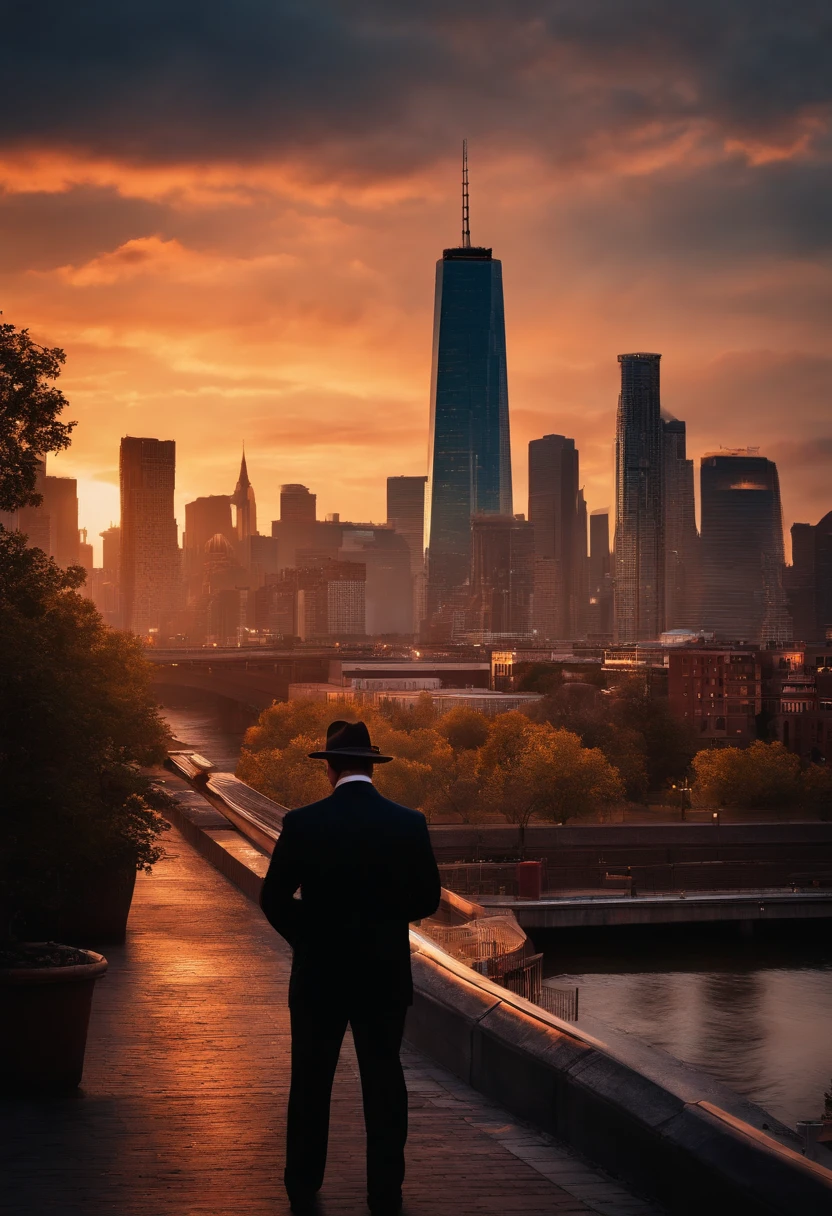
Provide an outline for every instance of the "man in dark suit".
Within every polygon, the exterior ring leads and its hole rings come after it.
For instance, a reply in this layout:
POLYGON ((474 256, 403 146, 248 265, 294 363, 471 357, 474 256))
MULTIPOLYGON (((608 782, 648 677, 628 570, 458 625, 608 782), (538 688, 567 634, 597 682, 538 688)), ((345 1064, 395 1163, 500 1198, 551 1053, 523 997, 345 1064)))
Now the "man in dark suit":
POLYGON ((269 921, 294 949, 289 994, 292 1039, 292 1072, 288 1114, 285 1183, 293 1212, 315 1213, 326 1162, 331 1088, 345 1030, 350 1023, 360 1070, 367 1137, 368 1204, 374 1216, 392 1216, 400 1211, 407 1126, 407 1094, 399 1056, 406 1011, 413 995, 408 924, 436 912, 440 899, 440 882, 424 815, 383 798, 372 784, 373 765, 391 761, 372 745, 365 723, 332 722, 325 748, 309 757, 326 760, 333 792, 328 798, 286 814, 262 890, 261 905, 269 921))

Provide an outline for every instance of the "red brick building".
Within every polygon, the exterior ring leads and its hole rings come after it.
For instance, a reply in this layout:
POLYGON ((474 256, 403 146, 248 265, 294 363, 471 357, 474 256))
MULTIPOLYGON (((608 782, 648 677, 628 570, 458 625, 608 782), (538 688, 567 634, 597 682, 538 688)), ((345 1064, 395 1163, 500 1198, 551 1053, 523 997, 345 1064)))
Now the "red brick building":
POLYGON ((692 727, 698 740, 705 744, 732 746, 750 744, 756 737, 756 719, 762 708, 762 668, 760 652, 753 648, 694 647, 668 651, 668 695, 671 712, 679 719, 692 727))

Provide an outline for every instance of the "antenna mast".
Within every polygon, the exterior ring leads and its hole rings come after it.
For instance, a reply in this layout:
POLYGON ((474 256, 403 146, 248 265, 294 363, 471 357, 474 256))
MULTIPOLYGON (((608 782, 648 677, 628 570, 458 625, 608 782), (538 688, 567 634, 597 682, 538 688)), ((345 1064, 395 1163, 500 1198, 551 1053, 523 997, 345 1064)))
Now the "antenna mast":
POLYGON ((469 249, 471 245, 470 232, 469 191, 467 146, 467 139, 463 139, 462 168, 462 246, 469 249))

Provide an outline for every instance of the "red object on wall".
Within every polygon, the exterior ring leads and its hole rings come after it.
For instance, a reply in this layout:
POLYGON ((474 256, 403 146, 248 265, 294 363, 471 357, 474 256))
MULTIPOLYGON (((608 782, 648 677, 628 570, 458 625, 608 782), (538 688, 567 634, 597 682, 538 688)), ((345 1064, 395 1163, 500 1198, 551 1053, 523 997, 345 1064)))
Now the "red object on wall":
POLYGON ((526 899, 541 899, 543 863, 539 861, 526 861, 518 863, 516 868, 518 888, 518 897, 526 899))

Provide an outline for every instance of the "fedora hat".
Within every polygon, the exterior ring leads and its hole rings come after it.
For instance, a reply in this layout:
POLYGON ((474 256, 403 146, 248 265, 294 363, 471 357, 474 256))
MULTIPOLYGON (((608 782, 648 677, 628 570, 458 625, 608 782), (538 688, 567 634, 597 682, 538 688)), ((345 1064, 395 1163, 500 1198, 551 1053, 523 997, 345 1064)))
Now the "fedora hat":
POLYGON ((354 758, 375 763, 388 763, 394 758, 380 754, 379 748, 371 744, 369 732, 364 722, 349 723, 345 721, 333 721, 327 729, 326 744, 325 749, 309 753, 309 758, 320 759, 337 759, 354 758))

